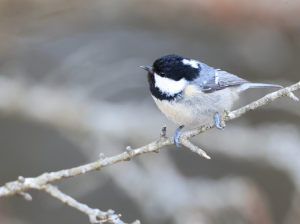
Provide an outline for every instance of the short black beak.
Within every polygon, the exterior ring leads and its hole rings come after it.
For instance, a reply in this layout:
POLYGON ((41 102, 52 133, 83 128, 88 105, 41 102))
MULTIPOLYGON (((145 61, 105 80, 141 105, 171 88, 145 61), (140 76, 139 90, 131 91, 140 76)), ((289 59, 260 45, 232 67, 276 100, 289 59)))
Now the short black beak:
POLYGON ((152 68, 153 70, 152 66, 139 66, 149 72, 152 72, 152 68))

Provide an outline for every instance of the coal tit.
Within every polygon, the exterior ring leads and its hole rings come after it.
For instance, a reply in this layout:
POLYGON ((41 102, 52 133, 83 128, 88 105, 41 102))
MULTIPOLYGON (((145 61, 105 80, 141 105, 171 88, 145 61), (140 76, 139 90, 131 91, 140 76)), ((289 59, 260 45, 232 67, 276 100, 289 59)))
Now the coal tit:
POLYGON ((152 66, 140 66, 148 72, 148 80, 150 87, 150 91, 155 102, 159 108, 167 117, 167 118, 180 126, 175 132, 174 137, 174 143, 179 147, 179 137, 181 133, 181 129, 185 126, 200 126, 208 123, 214 121, 215 126, 220 130, 224 130, 220 125, 220 116, 223 116, 225 110, 230 110, 234 102, 239 98, 239 94, 249 88, 273 87, 282 88, 281 86, 277 85, 256 83, 252 83, 246 80, 222 70, 211 67, 201 62, 174 54, 170 54, 157 59, 152 66))

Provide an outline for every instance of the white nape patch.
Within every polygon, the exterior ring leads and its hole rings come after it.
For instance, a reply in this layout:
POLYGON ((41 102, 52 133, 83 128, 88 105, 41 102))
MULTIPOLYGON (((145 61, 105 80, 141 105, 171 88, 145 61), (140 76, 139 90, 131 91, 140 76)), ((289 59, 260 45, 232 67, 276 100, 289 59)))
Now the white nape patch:
POLYGON ((218 79, 219 79, 217 70, 215 70, 215 84, 218 84, 218 79))
POLYGON ((182 62, 183 64, 188 65, 189 65, 194 68, 199 68, 198 62, 195 60, 189 59, 191 60, 185 59, 183 59, 182 62))
POLYGON ((168 96, 174 96, 174 95, 183 91, 187 83, 187 80, 183 78, 178 81, 173 80, 165 77, 162 77, 154 73, 155 83, 155 87, 159 88, 161 92, 165 93, 168 96))

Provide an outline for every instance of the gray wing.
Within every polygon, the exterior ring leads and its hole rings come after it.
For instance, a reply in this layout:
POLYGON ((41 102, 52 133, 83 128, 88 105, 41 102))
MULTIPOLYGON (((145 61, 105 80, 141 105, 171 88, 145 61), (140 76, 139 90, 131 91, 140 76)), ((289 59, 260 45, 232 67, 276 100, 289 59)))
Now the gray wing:
POLYGON ((196 81, 197 82, 197 86, 201 89, 202 92, 209 93, 223 89, 228 87, 237 86, 241 85, 245 83, 249 83, 249 81, 243 79, 236 76, 225 71, 222 71, 218 69, 211 68, 211 69, 205 71, 201 71, 201 73, 199 77, 196 81))

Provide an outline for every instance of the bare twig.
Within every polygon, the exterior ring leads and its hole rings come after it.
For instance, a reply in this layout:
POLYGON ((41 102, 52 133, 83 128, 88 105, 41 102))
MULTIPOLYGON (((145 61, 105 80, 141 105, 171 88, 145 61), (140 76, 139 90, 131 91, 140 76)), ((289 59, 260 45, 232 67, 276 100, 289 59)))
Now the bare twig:
POLYGON ((27 201, 32 201, 32 196, 29 194, 25 192, 19 192, 17 193, 16 194, 16 195, 22 198, 27 201))
MULTIPOLYGON (((109 211, 107 212, 102 212, 97 209, 92 209, 85 205, 78 202, 77 201, 61 192, 56 188, 49 184, 49 183, 66 178, 72 177, 92 171, 99 170, 104 167, 123 161, 127 161, 131 158, 138 155, 151 152, 157 152, 164 146, 172 145, 173 139, 174 138, 166 137, 166 127, 163 127, 160 137, 158 140, 137 149, 133 149, 129 146, 127 147, 125 152, 111 157, 105 158, 103 154, 100 154, 98 161, 74 168, 49 173, 45 173, 35 178, 29 178, 19 177, 17 181, 10 182, 1 187, 0 188, 0 197, 14 195, 18 195, 28 199, 29 198, 24 191, 31 189, 43 190, 67 204, 85 213, 89 216, 92 223, 101 223, 105 222, 122 224, 123 222, 119 219, 120 215, 116 215, 109 211)), ((225 124, 226 121, 232 120, 250 111, 274 101, 279 98, 287 96, 296 101, 299 99, 291 92, 300 89, 300 82, 299 82, 291 86, 269 94, 260 99, 232 112, 228 112, 222 117, 221 121, 225 124)), ((202 156, 210 160, 210 157, 205 152, 198 147, 192 144, 189 139, 214 127, 214 123, 210 123, 181 134, 179 139, 180 143, 202 156)), ((137 220, 135 224, 140 223, 137 220)))
POLYGON ((109 210, 106 212, 101 211, 98 209, 93 209, 84 204, 80 203, 71 197, 63 193, 56 187, 52 185, 48 184, 46 184, 36 189, 43 190, 48 193, 52 196, 58 199, 64 203, 88 215, 91 223, 105 223, 105 222, 117 224, 125 224, 124 222, 120 220, 121 215, 114 214, 114 210, 109 210))

